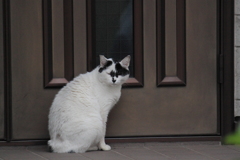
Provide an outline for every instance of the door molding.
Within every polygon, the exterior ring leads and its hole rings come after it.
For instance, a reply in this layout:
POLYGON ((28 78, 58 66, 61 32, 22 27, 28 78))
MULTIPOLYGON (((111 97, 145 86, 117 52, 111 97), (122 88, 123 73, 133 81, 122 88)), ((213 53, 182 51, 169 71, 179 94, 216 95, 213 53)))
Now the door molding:
POLYGON ((165 14, 165 0, 158 0, 156 1, 157 5, 157 10, 156 8, 157 16, 157 21, 156 19, 157 27, 157 86, 159 87, 170 86, 185 86, 186 84, 186 30, 186 18, 185 14, 186 10, 185 4, 185 0, 177 0, 176 3, 176 34, 174 37, 176 40, 176 75, 168 76, 166 74, 166 65, 172 65, 170 64, 166 64, 165 58, 166 52, 166 42, 165 44, 166 39, 165 14))
MULTIPOLYGON (((44 65, 44 86, 45 88, 56 87, 61 87, 65 85, 71 80, 73 79, 74 73, 74 65, 73 67, 74 62, 73 55, 74 57, 73 48, 73 1, 71 0, 64 0, 63 3, 63 7, 61 11, 63 16, 64 17, 58 16, 57 18, 62 18, 63 20, 63 32, 55 35, 54 35, 53 31, 58 29, 53 27, 55 26, 59 27, 58 24, 53 25, 54 21, 55 20, 52 19, 57 17, 53 17, 52 8, 56 7, 52 4, 52 0, 44 0, 42 1, 43 5, 43 46, 44 50, 43 52, 44 62, 43 67, 44 65), (57 49, 59 46, 63 46, 63 47, 60 53, 55 53, 56 56, 60 56, 61 53, 63 53, 62 57, 64 58, 64 71, 64 75, 61 76, 63 77, 54 77, 54 68, 56 69, 60 66, 54 66, 53 63, 53 56, 54 52, 58 52, 53 49, 55 44, 57 49), (59 34, 62 35, 63 39, 59 39, 58 34, 59 34)), ((58 65, 60 64, 59 62, 58 65)))

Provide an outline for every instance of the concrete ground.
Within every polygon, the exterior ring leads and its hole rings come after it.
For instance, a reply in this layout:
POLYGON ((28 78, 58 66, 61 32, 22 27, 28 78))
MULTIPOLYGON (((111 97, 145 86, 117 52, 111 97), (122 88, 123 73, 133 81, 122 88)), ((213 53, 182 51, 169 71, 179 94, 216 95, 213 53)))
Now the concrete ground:
POLYGON ((43 145, 44 146, 10 147, 0 147, 0 160, 240 160, 240 146, 220 145, 220 142, 195 142, 173 143, 159 143, 126 143, 110 144, 113 150, 109 151, 93 151, 81 154, 73 153, 60 154, 58 153, 50 153, 47 146, 43 145))

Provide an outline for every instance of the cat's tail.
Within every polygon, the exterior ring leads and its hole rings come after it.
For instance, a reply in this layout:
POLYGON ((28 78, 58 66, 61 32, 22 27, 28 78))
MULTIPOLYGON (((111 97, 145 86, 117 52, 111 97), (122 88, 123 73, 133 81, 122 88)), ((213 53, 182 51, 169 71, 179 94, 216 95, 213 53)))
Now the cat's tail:
POLYGON ((74 151, 73 147, 75 146, 70 145, 70 143, 66 141, 50 140, 48 141, 49 151, 51 152, 62 153, 66 153, 74 151))
MULTIPOLYGON (((53 140, 49 140, 48 142, 49 150, 50 152, 61 153, 82 153, 86 152, 89 148, 89 145, 79 144, 75 142, 71 142, 71 144, 69 141, 65 140, 66 141, 53 140)), ((95 150, 97 150, 96 148, 95 150)))

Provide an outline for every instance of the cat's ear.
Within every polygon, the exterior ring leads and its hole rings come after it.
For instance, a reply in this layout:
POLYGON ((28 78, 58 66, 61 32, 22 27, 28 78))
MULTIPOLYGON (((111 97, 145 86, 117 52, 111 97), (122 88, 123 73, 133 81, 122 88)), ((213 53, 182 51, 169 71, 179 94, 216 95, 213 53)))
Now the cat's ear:
POLYGON ((128 68, 130 64, 131 56, 129 55, 125 57, 120 63, 122 66, 123 67, 128 68))
POLYGON ((100 66, 103 67, 104 67, 107 62, 107 58, 105 56, 101 55, 99 55, 100 61, 100 66))

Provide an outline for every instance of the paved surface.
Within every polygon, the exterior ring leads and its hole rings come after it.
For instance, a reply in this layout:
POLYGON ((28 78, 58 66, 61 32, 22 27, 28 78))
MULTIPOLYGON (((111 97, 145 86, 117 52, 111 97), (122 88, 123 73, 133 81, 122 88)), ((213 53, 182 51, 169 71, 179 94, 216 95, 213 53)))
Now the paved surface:
POLYGON ((62 154, 52 153, 48 152, 47 146, 39 146, 17 147, 0 147, 0 160, 240 160, 240 146, 223 146, 218 142, 188 142, 184 143, 131 143, 113 144, 109 144, 113 147, 111 151, 95 151, 89 152, 82 154, 70 153, 62 154))

